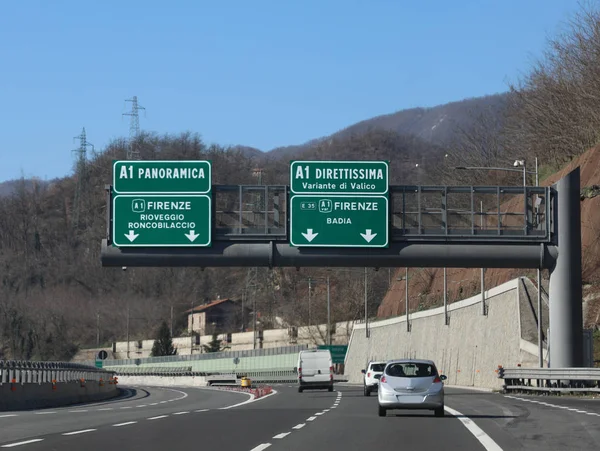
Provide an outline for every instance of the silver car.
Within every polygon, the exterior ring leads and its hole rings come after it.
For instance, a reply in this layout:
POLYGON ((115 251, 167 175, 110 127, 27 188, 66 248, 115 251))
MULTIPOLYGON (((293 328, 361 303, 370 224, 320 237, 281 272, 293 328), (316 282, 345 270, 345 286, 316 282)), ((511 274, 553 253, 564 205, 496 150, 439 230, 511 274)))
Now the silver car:
POLYGON ((434 362, 430 360, 401 359, 388 361, 379 382, 378 399, 378 408, 379 416, 386 416, 386 411, 393 409, 423 409, 434 410, 435 416, 440 417, 444 416, 444 388, 443 381, 448 378, 444 375, 439 375, 434 362))

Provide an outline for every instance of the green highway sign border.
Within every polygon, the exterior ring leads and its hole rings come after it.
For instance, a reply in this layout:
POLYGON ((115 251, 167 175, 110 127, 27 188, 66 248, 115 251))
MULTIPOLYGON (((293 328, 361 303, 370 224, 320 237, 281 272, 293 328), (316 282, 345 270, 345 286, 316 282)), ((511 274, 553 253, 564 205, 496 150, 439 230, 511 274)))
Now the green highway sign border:
MULTIPOLYGON (((212 160, 114 160, 112 168, 112 189, 115 194, 123 195, 124 194, 153 194, 162 195, 175 194, 179 195, 192 194, 210 194, 212 190, 212 160), (117 181, 117 172, 116 168, 118 164, 146 165, 163 164, 198 164, 207 165, 208 169, 208 189, 204 191, 154 191, 150 190, 138 191, 119 191, 117 181)), ((151 182, 146 183, 151 184, 151 182)))
POLYGON ((166 194, 154 193, 142 193, 132 194, 128 193, 126 194, 114 194, 112 200, 112 229, 111 244, 116 247, 120 248, 133 247, 143 247, 147 248, 154 247, 162 248, 181 247, 187 248, 192 247, 212 247, 212 224, 213 220, 212 201, 212 196, 208 194, 174 194, 170 193, 166 194), (117 198, 129 197, 131 198, 142 197, 183 197, 208 198, 208 242, 204 243, 200 243, 195 241, 188 244, 138 244, 132 243, 120 244, 116 244, 115 240, 116 232, 117 216, 115 207, 117 198))
POLYGON ((360 195, 344 194, 331 195, 327 193, 316 193, 312 194, 290 194, 289 199, 289 242, 290 246, 301 248, 306 248, 310 247, 315 248, 319 247, 322 248, 385 248, 389 247, 389 225, 390 221, 389 206, 389 199, 387 195, 370 195, 364 194, 360 195), (380 245, 369 244, 371 243, 353 245, 333 244, 314 244, 308 243, 296 244, 293 240, 293 198, 297 197, 308 197, 313 198, 317 197, 328 198, 355 198, 366 199, 381 198, 385 200, 386 209, 385 232, 385 243, 380 245))
POLYGON ((386 160, 292 160, 290 163, 290 194, 297 195, 301 194, 312 195, 326 195, 330 194, 347 195, 387 195, 389 192, 389 162, 386 160), (305 163, 310 164, 333 165, 346 164, 369 165, 385 165, 385 175, 386 179, 385 184, 385 191, 331 191, 332 192, 326 191, 294 190, 294 165, 305 163))

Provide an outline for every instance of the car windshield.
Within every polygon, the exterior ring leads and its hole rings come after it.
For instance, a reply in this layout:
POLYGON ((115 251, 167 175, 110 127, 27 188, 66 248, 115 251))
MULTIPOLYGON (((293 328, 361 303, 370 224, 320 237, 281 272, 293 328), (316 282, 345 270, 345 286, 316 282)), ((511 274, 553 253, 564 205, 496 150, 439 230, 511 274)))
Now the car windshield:
POLYGON ((383 372, 384 369, 386 365, 385 363, 373 363, 375 364, 371 364, 371 371, 378 372, 383 372))
POLYGON ((437 375, 437 371, 434 365, 424 363, 405 362, 403 363, 394 363, 387 366, 386 374, 393 377, 429 377, 437 375))

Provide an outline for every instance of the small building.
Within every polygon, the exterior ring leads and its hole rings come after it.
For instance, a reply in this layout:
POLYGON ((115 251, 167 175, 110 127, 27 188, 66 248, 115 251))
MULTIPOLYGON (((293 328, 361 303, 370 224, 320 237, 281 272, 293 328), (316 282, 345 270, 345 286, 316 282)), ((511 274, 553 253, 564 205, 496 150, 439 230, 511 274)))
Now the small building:
POLYGON ((243 310, 240 302, 227 298, 209 301, 192 309, 187 310, 188 320, 188 332, 193 331, 201 335, 205 335, 240 332, 243 326, 247 325, 250 309, 244 307, 243 310))

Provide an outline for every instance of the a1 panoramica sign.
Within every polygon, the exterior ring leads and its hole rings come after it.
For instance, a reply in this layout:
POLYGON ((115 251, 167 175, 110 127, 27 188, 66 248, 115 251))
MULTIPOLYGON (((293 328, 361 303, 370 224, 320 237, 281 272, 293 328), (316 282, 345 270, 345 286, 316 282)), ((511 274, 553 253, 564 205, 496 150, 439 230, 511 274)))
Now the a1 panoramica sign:
POLYGON ((291 188, 290 207, 290 245, 300 247, 388 247, 388 216, 389 206, 388 196, 389 164, 384 161, 292 161, 290 167, 290 184, 291 188))
POLYGON ((207 247, 211 245, 211 204, 212 170, 210 161, 197 160, 183 161, 170 161, 155 160, 151 161, 115 161, 113 165, 113 211, 112 244, 117 247, 207 247))

